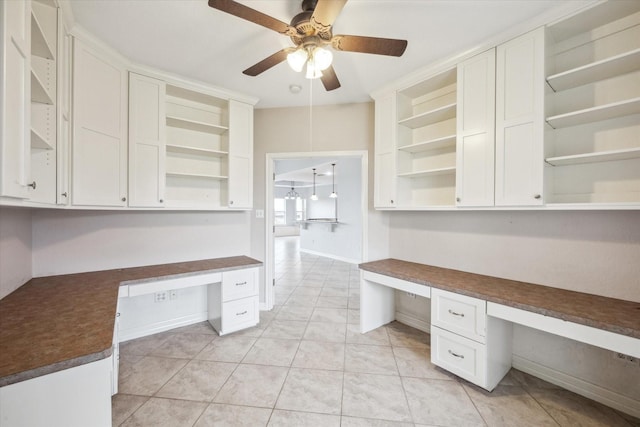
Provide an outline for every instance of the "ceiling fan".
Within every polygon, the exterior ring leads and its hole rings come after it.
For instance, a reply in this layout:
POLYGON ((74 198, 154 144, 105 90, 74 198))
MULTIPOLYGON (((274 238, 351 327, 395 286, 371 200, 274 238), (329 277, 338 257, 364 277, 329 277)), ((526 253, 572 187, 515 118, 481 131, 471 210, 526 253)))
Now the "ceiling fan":
POLYGON ((348 35, 332 35, 332 25, 348 0, 302 0, 302 12, 293 17, 290 24, 286 23, 232 0, 208 0, 209 6, 265 27, 290 37, 295 46, 283 49, 243 71, 245 75, 256 76, 286 60, 295 71, 301 71, 306 64, 306 78, 320 78, 326 90, 330 91, 340 87, 340 83, 331 64, 333 54, 326 47, 331 46, 334 50, 366 53, 400 57, 404 52, 408 42, 404 40, 348 35))

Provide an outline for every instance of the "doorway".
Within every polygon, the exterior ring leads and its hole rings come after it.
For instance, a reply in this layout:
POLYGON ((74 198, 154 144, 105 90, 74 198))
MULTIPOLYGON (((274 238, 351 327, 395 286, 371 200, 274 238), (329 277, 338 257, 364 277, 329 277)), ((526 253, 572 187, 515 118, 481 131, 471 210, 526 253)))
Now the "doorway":
POLYGON ((354 264, 367 259, 368 153, 364 151, 337 151, 333 152, 292 153, 267 153, 266 158, 265 255, 265 309, 271 310, 274 304, 275 268, 275 246, 276 222, 280 223, 285 222, 284 226, 300 229, 300 234, 293 246, 304 252, 354 264), (275 211, 276 195, 280 195, 278 205, 283 206, 289 205, 289 209, 275 211), (283 199, 290 190, 295 200, 283 199), (338 194, 336 198, 330 197, 332 191, 338 194), (295 212, 290 211, 295 207, 295 212))

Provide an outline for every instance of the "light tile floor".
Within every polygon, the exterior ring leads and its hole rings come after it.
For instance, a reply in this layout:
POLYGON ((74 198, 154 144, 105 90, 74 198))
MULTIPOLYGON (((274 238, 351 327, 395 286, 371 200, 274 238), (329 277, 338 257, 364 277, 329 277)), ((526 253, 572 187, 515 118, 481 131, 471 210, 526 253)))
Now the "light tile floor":
POLYGON ((113 426, 265 426, 326 427, 453 426, 640 426, 639 420, 513 369, 493 392, 489 393, 434 366, 429 359, 429 335, 396 322, 363 335, 359 333, 359 273, 356 266, 321 257, 298 253, 297 238, 278 238, 276 244, 276 306, 272 312, 261 312, 261 323, 256 327, 220 338, 206 322, 122 343, 120 366, 120 393, 112 398, 113 426))

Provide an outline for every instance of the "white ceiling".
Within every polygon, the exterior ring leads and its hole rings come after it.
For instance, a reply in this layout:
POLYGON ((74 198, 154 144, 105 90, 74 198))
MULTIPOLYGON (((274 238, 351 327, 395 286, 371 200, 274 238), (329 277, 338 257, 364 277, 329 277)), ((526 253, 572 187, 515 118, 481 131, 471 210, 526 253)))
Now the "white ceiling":
MULTIPOLYGON (((333 34, 349 34, 409 40, 407 50, 401 58, 346 52, 334 52, 334 68, 343 87, 327 93, 319 80, 309 81, 282 63, 256 77, 245 76, 242 71, 279 50, 292 44, 288 37, 209 7, 206 0, 69 0, 76 22, 133 61, 259 98, 258 108, 309 105, 310 81, 313 92, 313 105, 370 101, 371 92, 392 81, 440 59, 474 47, 479 43, 516 25, 573 0, 349 0, 333 26, 333 34), (288 89, 293 83, 302 86, 302 92, 294 96, 288 89)), ((242 0, 241 3, 288 23, 300 10, 301 0, 242 0)))

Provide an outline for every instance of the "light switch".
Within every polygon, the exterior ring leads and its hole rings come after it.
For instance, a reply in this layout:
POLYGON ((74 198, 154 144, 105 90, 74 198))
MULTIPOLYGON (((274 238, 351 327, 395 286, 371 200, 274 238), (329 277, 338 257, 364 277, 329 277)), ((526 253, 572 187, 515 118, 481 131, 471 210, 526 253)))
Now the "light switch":
POLYGON ((264 210, 260 209, 256 209, 255 214, 256 214, 256 218, 264 218, 264 210))

